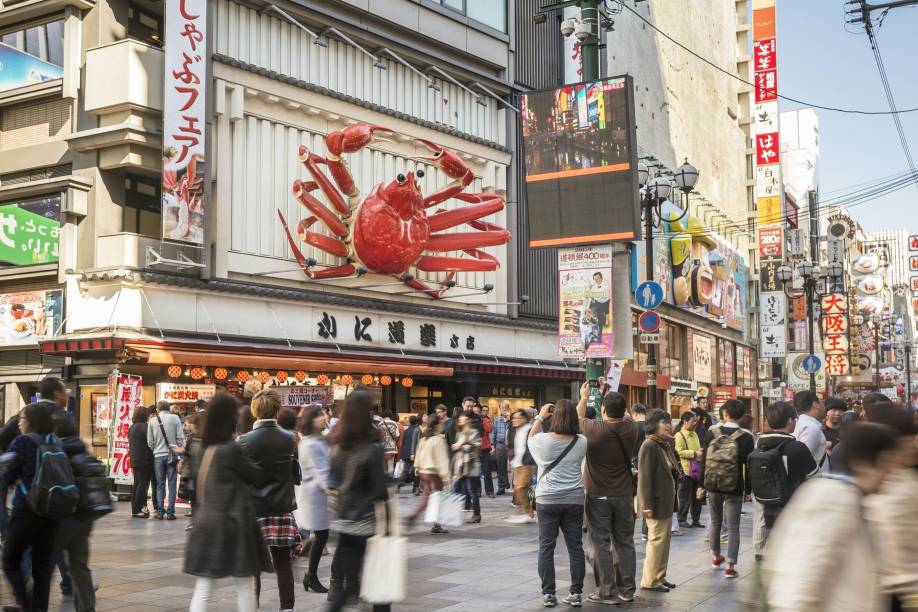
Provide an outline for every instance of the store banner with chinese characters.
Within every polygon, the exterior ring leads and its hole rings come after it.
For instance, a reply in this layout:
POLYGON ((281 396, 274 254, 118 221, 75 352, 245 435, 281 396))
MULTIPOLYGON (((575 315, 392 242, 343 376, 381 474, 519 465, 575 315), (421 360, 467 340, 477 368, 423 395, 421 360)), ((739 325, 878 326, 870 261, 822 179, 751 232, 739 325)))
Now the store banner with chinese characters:
POLYGON ((850 349, 848 331, 848 317, 849 307, 847 293, 833 293, 822 298, 820 304, 822 314, 821 321, 821 328, 823 340, 823 349, 826 355, 825 370, 828 375, 840 376, 849 374, 849 368, 848 357, 850 349))
POLYGON ((558 259, 559 279, 559 311, 558 356, 564 358, 613 357, 613 333, 611 305, 612 290, 611 286, 612 256, 611 244, 559 249, 558 259))
POLYGON ((774 325, 766 325, 761 325, 760 348, 760 357, 765 358, 783 358, 786 354, 786 324, 774 325))
POLYGON ((713 363, 712 338, 706 335, 692 333, 692 355, 694 379, 700 383, 713 383, 713 363))
POLYGON ((783 257, 783 229, 779 226, 759 227, 759 255, 761 260, 781 260, 783 257))
POLYGON ((762 325, 780 325, 786 323, 786 295, 782 292, 763 292, 761 295, 761 312, 760 317, 762 325))
POLYGON ((200 400, 208 401, 213 398, 216 393, 216 385, 208 384, 157 383, 155 387, 157 401, 167 401, 171 403, 194 403, 200 400))
POLYGON ((206 102, 207 86, 206 78, 207 48, 207 0, 167 0, 165 4, 165 71, 163 126, 162 228, 163 238, 203 245, 207 209, 204 192, 205 176, 206 102))
POLYGON ((327 406, 333 403, 333 390, 331 386, 327 385, 296 385, 294 386, 275 386, 270 388, 280 396, 282 406, 297 408, 316 404, 324 406, 327 406))
POLYGON ((109 477, 113 479, 115 483, 129 485, 133 483, 133 472, 130 462, 128 431, 131 426, 134 410, 142 404, 142 377, 116 373, 117 385, 109 385, 115 389, 114 402, 108 402, 115 407, 112 414, 111 443, 109 467, 109 477))

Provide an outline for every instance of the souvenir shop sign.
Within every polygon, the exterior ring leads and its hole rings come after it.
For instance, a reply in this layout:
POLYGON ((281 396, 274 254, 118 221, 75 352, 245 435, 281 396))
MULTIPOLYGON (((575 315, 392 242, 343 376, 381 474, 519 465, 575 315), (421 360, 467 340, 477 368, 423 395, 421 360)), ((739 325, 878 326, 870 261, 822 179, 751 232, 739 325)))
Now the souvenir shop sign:
POLYGON ((281 406, 296 408, 316 404, 327 406, 333 403, 333 388, 329 385, 296 385, 294 386, 280 386, 270 387, 273 391, 277 392, 281 399, 281 406))
POLYGON ((216 385, 210 384, 188 384, 166 383, 157 383, 155 388, 157 401, 166 401, 175 403, 180 402, 195 402, 199 400, 208 401, 213 398, 216 393, 216 385))
POLYGON ((133 472, 130 462, 128 431, 132 423, 133 411, 142 404, 142 378, 138 376, 118 374, 116 370, 113 377, 117 384, 110 384, 115 390, 114 401, 110 400, 109 404, 115 407, 112 417, 114 427, 111 428, 111 448, 109 466, 109 476, 114 480, 115 484, 125 484, 129 485, 133 483, 133 472))
POLYGON ((559 250, 558 258, 559 278, 559 303, 558 356, 564 358, 609 357, 613 355, 613 336, 611 301, 612 250, 610 244, 564 249, 559 250))

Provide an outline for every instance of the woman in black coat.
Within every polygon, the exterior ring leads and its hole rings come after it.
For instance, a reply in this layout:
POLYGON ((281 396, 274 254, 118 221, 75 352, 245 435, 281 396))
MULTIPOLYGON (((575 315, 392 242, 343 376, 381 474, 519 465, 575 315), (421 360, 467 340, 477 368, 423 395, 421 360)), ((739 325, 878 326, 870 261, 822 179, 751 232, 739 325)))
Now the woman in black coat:
POLYGON ((189 612, 204 612, 213 589, 215 579, 229 576, 233 577, 237 593, 238 609, 243 612, 253 612, 256 608, 252 577, 273 569, 268 550, 255 516, 253 490, 261 478, 261 472, 237 443, 232 440, 238 407, 237 401, 229 395, 221 394, 215 397, 207 408, 202 437, 203 455, 193 457, 193 468, 196 474, 197 488, 197 501, 194 519, 194 529, 190 531, 186 551, 184 571, 198 577, 189 612))
POLYGON ((132 498, 132 516, 136 518, 149 518, 150 513, 147 507, 147 498, 154 471, 154 460, 153 453, 147 442, 147 432, 150 409, 141 405, 134 410, 132 425, 128 432, 129 452, 130 460, 133 471, 132 498))

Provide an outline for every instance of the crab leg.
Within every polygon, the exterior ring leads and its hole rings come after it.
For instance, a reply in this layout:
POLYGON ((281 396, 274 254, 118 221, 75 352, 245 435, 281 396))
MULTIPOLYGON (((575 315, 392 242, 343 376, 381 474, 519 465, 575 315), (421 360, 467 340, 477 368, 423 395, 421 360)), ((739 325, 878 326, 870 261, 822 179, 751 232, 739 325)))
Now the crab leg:
POLYGON ((340 278, 352 276, 356 273, 356 267, 352 264, 348 263, 319 271, 309 272, 309 276, 314 279, 318 280, 334 278, 340 278))
POLYGON ((325 174, 319 169, 318 164, 324 164, 329 165, 327 159, 311 152, 305 145, 301 145, 299 149, 299 158, 314 179, 314 184, 317 185, 339 213, 345 216, 350 216, 350 207, 345 203, 343 198, 325 174))
POLYGON ((500 211, 504 208, 504 199, 499 196, 495 195, 489 199, 481 201, 481 203, 470 206, 449 211, 440 211, 428 217, 431 232, 439 231, 476 220, 481 217, 500 211))
POLYGON ((423 201, 425 208, 434 206, 460 194, 474 179, 474 174, 467 164, 455 153, 425 139, 415 139, 426 146, 434 155, 428 156, 419 156, 414 158, 436 166, 450 178, 454 180, 446 185, 443 189, 427 196, 423 201))
POLYGON ((329 209, 321 202, 309 193, 308 184, 304 184, 302 181, 296 180, 293 185, 293 195, 311 212, 333 233, 342 237, 347 235, 347 229, 344 223, 329 209))
POLYGON ((341 158, 341 154, 357 152, 370 144, 375 140, 386 140, 375 135, 379 132, 389 135, 395 135, 392 131, 383 127, 365 124, 352 124, 343 129, 329 133, 325 139, 328 152, 325 161, 340 190, 349 197, 352 208, 357 205, 359 198, 359 193, 352 175, 345 160, 341 158))
POLYGON ((471 249, 481 247, 502 245, 510 241, 509 231, 503 229, 475 232, 463 232, 435 235, 431 236, 426 246, 426 250, 437 252, 471 249))
POLYGON ((496 260, 468 259, 457 257, 433 256, 422 256, 416 263, 417 268, 424 271, 446 271, 459 272, 482 271, 493 271, 497 269, 499 264, 496 260))
POLYGON ((456 274, 451 271, 441 283, 439 289, 435 289, 426 283, 417 279, 413 279, 405 282, 406 285, 412 288, 423 292, 436 299, 440 297, 443 293, 449 289, 446 285, 456 274))
MULTIPOLYGON (((356 268, 350 263, 329 268, 319 271, 314 271, 311 269, 315 264, 315 260, 308 260, 299 249, 290 231, 287 223, 282 213, 278 209, 278 213, 290 247, 299 266, 308 277, 314 279, 323 279, 345 277, 350 276, 356 273, 356 268)), ((311 224, 313 219, 312 217, 300 223, 301 226, 304 223, 311 224)))
POLYGON ((297 223, 296 232, 298 237, 303 241, 318 248, 323 251, 339 257, 347 257, 347 246, 342 240, 336 239, 307 229, 316 221, 316 217, 312 216, 297 223))

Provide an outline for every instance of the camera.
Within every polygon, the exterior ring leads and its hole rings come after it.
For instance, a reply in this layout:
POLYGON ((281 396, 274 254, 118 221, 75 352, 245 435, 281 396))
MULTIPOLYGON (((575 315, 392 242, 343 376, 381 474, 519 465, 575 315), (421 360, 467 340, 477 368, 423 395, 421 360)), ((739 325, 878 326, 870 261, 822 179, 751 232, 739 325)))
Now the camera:
POLYGON ((567 37, 571 36, 574 32, 578 21, 574 18, 569 18, 562 21, 560 28, 560 30, 563 36, 567 37))
POLYGON ((584 41, 591 35, 592 31, 590 24, 581 22, 576 24, 576 26, 574 30, 574 34, 579 41, 584 41))

